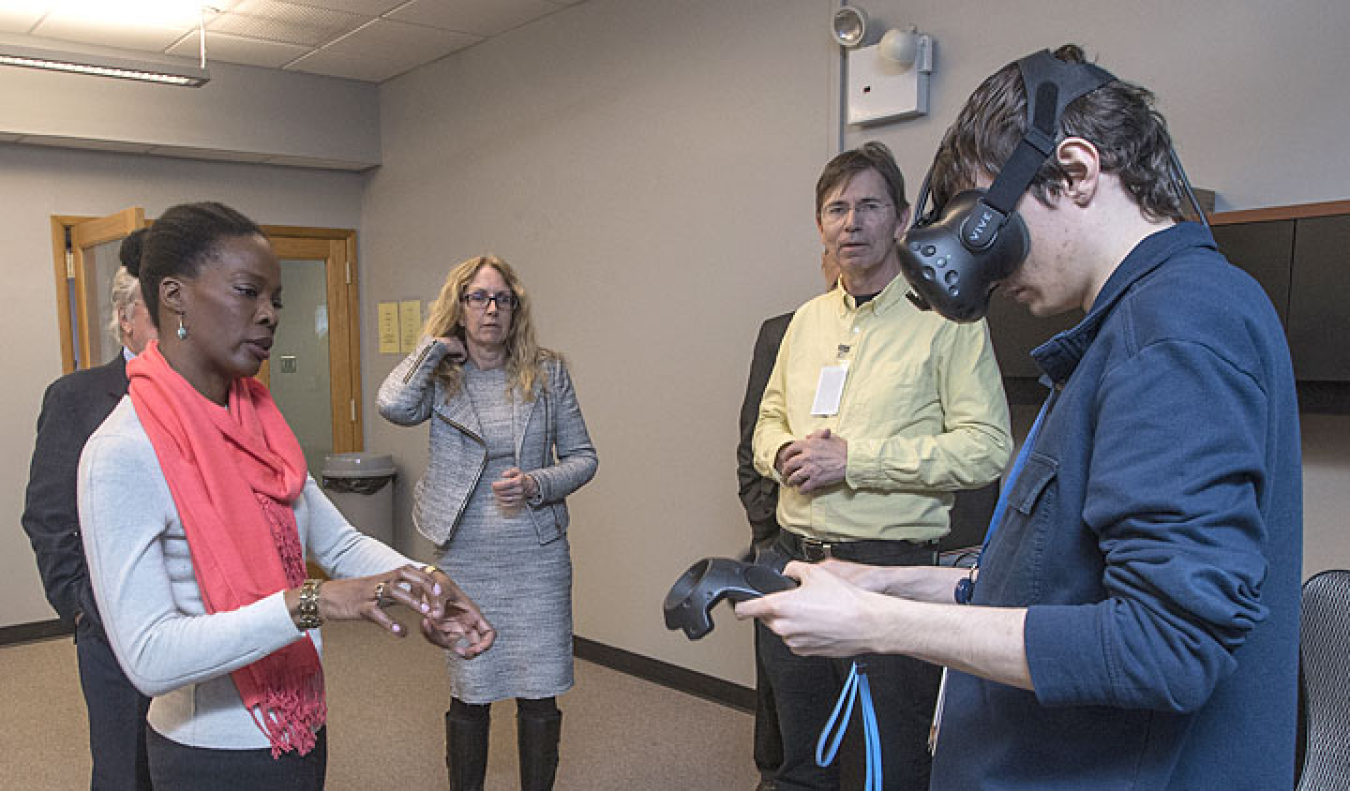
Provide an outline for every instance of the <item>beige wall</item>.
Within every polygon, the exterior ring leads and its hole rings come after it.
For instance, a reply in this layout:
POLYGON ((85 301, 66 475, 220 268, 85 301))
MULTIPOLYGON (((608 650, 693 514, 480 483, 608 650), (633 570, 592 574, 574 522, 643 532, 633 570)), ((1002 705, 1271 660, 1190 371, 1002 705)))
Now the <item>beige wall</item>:
MULTIPOLYGON (((1178 3, 1171 0, 1141 0, 1131 3, 1088 0, 1069 6, 1049 0, 1023 0, 993 5, 972 0, 880 0, 864 3, 877 28, 915 24, 938 40, 929 117, 845 132, 848 146, 876 137, 892 146, 912 184, 912 199, 941 137, 969 93, 993 70, 1034 50, 1074 41, 1118 77, 1141 83, 1155 92, 1192 184, 1216 191, 1219 211, 1350 199, 1350 160, 1338 155, 1350 120, 1350 103, 1318 98, 1342 95, 1350 73, 1350 59, 1327 57, 1343 48, 1343 31, 1350 29, 1350 3, 1320 0, 1275 4, 1252 0, 1208 0, 1178 3)), ((1350 480, 1350 416, 1304 415, 1303 420, 1305 467, 1305 576, 1327 568, 1350 568, 1350 530, 1345 530, 1346 485, 1350 480)))
MULTIPOLYGON (((1350 26, 1350 9, 1310 2, 1301 14, 1257 3, 1144 1, 1143 6, 1088 0, 1071 9, 1042 0, 992 4, 975 0, 862 3, 874 17, 936 33, 939 43, 931 117, 866 129, 839 129, 837 108, 838 53, 826 35, 834 2, 592 1, 392 82, 381 90, 383 166, 371 179, 365 197, 365 322, 373 321, 373 299, 430 298, 452 262, 492 249, 520 267, 538 302, 541 338, 568 353, 601 460, 599 477, 573 499, 578 634, 745 684, 751 679, 749 631, 720 610, 717 631, 698 644, 663 630, 658 604, 674 577, 693 559, 735 552, 747 535, 733 488, 735 420, 757 323, 814 293, 817 242, 810 217, 812 184, 842 131, 849 145, 877 136, 895 148, 915 192, 942 130, 984 74, 1033 49, 1069 39, 1083 42, 1113 69, 1157 87, 1194 180, 1234 207, 1346 198, 1350 163, 1282 142, 1281 137, 1329 141, 1350 123, 1342 103, 1309 101, 1350 79, 1350 64, 1328 62, 1330 30, 1350 26)), ((1309 419, 1309 564, 1350 566, 1350 541, 1328 525, 1342 506, 1347 454, 1345 418, 1309 419)), ((367 400, 367 447, 395 453, 402 467, 398 511, 406 514, 410 485, 425 464, 426 430, 395 429, 380 421, 367 400)), ((376 354, 368 334, 365 348, 370 388, 397 359, 376 354)))
POLYGON ((1225 210, 1343 199, 1350 195, 1350 161, 1325 154, 1343 149, 1343 131, 1350 126, 1350 104, 1329 98, 1344 94, 1350 59, 1329 56, 1343 48, 1344 32, 1350 28, 1350 4, 1334 0, 1298 0, 1281 4, 1255 0, 1138 0, 1124 4, 1110 0, 1083 0, 1069 5, 1053 0, 1014 0, 997 4, 974 0, 864 0, 875 30, 914 24, 937 40, 929 117, 847 132, 849 145, 875 136, 895 147, 905 173, 913 175, 915 192, 945 129, 973 89, 998 67, 1037 50, 1076 42, 1116 76, 1145 85, 1156 93, 1192 183, 1218 192, 1218 210, 1225 210))
POLYGON ((377 91, 375 85, 350 80, 221 63, 210 65, 212 80, 201 88, 189 89, 110 79, 98 79, 19 68, 0 68, 0 90, 5 109, 0 118, 0 141, 28 136, 85 141, 111 150, 171 152, 204 158, 251 162, 329 163, 334 167, 359 170, 379 163, 377 91))
MULTIPOLYGON (((734 457, 737 414, 755 333, 762 318, 792 308, 819 288, 812 188, 819 166, 835 149, 830 108, 833 47, 823 32, 832 6, 824 0, 733 2, 587 2, 384 86, 381 104, 384 165, 371 177, 365 196, 364 325, 374 321, 375 300, 433 298, 452 263, 491 250, 517 266, 536 299, 540 341, 566 353, 600 459, 598 478, 572 499, 577 634, 747 683, 749 629, 722 612, 716 632, 696 645, 662 627, 660 600, 681 571, 700 556, 733 554, 749 537, 735 494, 734 457)), ((367 448, 394 453, 403 469, 397 502, 406 514, 410 485, 424 465, 428 430, 395 428, 378 417, 367 399, 367 448)), ((365 366, 373 389, 398 358, 374 353, 374 336, 365 335, 365 366)))
POLYGON ((0 445, 11 451, 0 456, 0 513, 7 528, 0 531, 0 627, 46 620, 54 616, 44 598, 29 543, 20 525, 36 420, 46 385, 62 373, 50 231, 50 215, 104 215, 132 205, 141 205, 152 218, 174 203, 211 199, 225 201, 262 223, 343 227, 359 226, 362 178, 355 174, 276 167, 187 161, 132 155, 0 145, 0 193, 6 196, 6 211, 0 215, 0 264, 7 288, 6 309, 0 312, 0 337, 5 338, 7 375, 0 414, 0 445))
MULTIPOLYGON (((474 253, 492 250, 518 265, 537 300, 541 339, 568 354, 601 459, 599 477, 573 499, 578 634, 742 683, 750 682, 749 629, 719 610, 717 631, 698 644, 663 630, 660 599, 678 573, 699 556, 734 554, 747 537, 733 482, 735 422, 756 327, 763 318, 793 307, 818 289, 811 189, 822 163, 838 149, 838 52, 826 35, 832 0, 592 0, 390 82, 378 91, 383 165, 363 180, 299 170, 170 162, 140 157, 0 147, 0 183, 14 208, 0 221, 13 307, 3 319, 13 362, 0 435, 15 452, 1 464, 0 505, 13 528, 0 534, 0 626, 48 618, 18 521, 34 419, 43 386, 58 373, 46 216, 52 213, 102 213, 142 196, 151 214, 178 200, 221 196, 268 222, 358 227, 361 239, 366 449, 394 453, 404 473, 398 485, 399 529, 406 542, 409 486, 425 463, 426 429, 394 429, 374 413, 374 391, 397 358, 376 353, 375 302, 433 295, 451 264, 474 253)), ((850 144, 875 136, 892 144, 915 188, 943 126, 983 74, 1031 49, 1071 39, 1083 42, 1111 68, 1158 88, 1192 177, 1234 208, 1350 197, 1350 164, 1329 141, 1350 125, 1346 103, 1313 98, 1339 95, 1350 68, 1327 37, 1350 26, 1350 5, 1310 0, 1272 10, 1259 0, 1119 3, 1087 0, 1072 7, 1032 0, 993 4, 976 0, 862 3, 874 17, 918 24, 939 39, 931 118, 846 133, 850 144)), ((1308 567, 1350 566, 1350 533, 1338 528, 1348 507, 1350 418, 1305 415, 1308 567)))

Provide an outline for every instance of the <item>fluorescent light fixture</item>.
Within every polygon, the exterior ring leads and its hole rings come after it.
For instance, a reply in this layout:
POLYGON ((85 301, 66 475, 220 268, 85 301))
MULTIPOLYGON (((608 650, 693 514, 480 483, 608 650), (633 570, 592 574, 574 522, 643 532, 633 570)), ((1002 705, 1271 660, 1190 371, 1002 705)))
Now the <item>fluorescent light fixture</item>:
POLYGON ((81 74, 188 87, 200 87, 210 80, 208 71, 189 62, 175 62, 165 59, 131 58, 71 49, 43 49, 0 41, 0 65, 5 65, 60 72, 81 74))

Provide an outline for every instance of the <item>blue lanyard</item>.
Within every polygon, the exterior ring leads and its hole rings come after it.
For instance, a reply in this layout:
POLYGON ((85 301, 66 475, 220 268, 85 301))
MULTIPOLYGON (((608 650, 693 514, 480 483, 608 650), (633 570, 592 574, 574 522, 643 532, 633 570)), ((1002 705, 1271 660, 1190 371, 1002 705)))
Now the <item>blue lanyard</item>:
MULTIPOLYGON (((1052 389, 1045 400, 1017 456, 998 499, 979 554, 974 569, 978 569, 993 537, 1001 524, 1011 491, 1027 460, 1038 436, 1044 419, 1058 394, 1058 390, 1052 389)), ((968 604, 973 596, 975 582, 973 576, 962 579, 958 582, 954 593, 956 601, 961 604, 968 604)))
POLYGON ((833 762, 852 715, 855 699, 861 701, 860 706, 863 723, 866 758, 866 774, 864 791, 882 791, 882 763, 879 731, 865 665, 854 661, 840 697, 827 723, 818 740, 815 759, 818 766, 824 767, 833 762), (846 706, 841 719, 840 712, 846 702, 846 706), (835 730, 833 740, 829 735, 835 730))

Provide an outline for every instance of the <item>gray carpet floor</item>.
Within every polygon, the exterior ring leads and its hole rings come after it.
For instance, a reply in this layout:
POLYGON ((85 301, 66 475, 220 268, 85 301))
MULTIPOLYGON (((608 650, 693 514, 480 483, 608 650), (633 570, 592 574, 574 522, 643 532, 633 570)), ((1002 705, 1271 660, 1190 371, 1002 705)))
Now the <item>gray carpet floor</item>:
MULTIPOLYGON (((560 698, 564 721, 557 787, 560 791, 677 790, 750 791, 758 781, 751 757, 752 716, 584 661, 577 661, 575 688, 560 698)), ((449 704, 442 653, 416 635, 400 641, 359 622, 325 625, 325 664, 330 712, 328 790, 333 791, 372 791, 445 788, 443 711, 449 704)), ((74 645, 67 638, 0 647, 0 698, 6 710, 0 729, 0 789, 88 789, 87 721, 79 686, 74 645)), ((486 791, 518 789, 514 703, 495 704, 486 791)))

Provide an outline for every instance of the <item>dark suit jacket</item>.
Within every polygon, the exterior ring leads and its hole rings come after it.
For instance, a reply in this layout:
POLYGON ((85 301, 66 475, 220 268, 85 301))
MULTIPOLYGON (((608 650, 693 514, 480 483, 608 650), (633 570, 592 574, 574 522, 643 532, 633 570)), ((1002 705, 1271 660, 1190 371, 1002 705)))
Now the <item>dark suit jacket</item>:
POLYGON ((37 426, 37 438, 31 464, 22 524, 32 543, 47 598, 60 617, 69 620, 81 612, 99 622, 90 586, 79 527, 76 493, 78 463, 84 444, 128 391, 125 359, 120 352, 115 359, 99 367, 77 371, 59 378, 47 388, 37 426))
POLYGON ((752 444, 754 431, 764 390, 774 367, 779 348, 794 312, 789 312, 766 320, 762 325, 755 344, 747 387, 740 414, 740 439, 737 449, 737 471, 740 497, 751 525, 753 540, 757 543, 777 535, 780 527, 776 519, 778 485, 770 479, 762 477, 754 467, 752 444))

